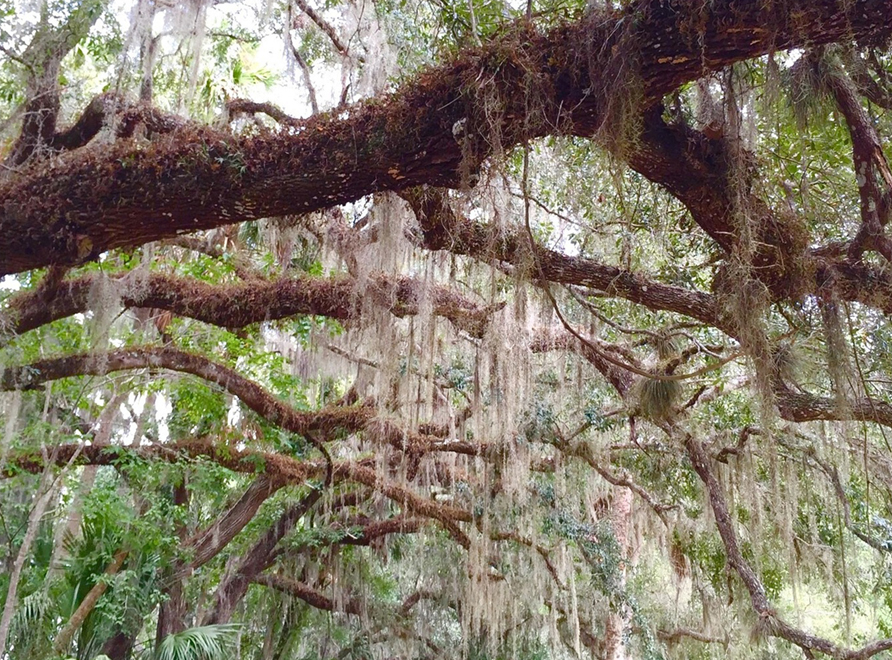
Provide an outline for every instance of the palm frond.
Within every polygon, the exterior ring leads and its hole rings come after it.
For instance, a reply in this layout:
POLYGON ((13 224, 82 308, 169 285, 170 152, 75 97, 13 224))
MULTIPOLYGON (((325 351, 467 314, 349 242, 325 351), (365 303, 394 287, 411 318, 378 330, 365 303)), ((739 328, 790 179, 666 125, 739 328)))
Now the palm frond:
POLYGON ((53 601, 45 591, 39 590, 23 598, 13 617, 11 625, 12 634, 16 635, 20 633, 24 633, 35 628, 37 624, 45 615, 53 604, 53 601))
POLYGON ((194 627, 181 632, 169 635, 163 639, 151 656, 152 660, 220 660, 234 656, 235 648, 241 628, 240 624, 216 624, 212 625, 194 627))

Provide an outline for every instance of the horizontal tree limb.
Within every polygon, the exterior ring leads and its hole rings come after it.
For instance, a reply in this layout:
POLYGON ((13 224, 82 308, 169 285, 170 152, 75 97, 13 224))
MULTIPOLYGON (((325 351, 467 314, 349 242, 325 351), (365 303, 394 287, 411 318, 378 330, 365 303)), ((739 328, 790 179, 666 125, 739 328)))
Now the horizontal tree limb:
MULTIPOLYGON (((208 439, 193 439, 171 444, 153 444, 134 447, 105 444, 70 443, 53 447, 51 458, 54 464, 60 466, 66 465, 74 458, 73 465, 97 465, 124 466, 134 458, 145 460, 179 461, 186 457, 206 459, 235 472, 266 475, 270 478, 291 483, 302 483, 311 478, 323 475, 327 467, 323 461, 300 461, 284 454, 237 448, 225 443, 215 443, 208 439)), ((333 478, 338 482, 349 481, 365 485, 419 515, 444 523, 471 522, 474 516, 466 510, 417 495, 406 487, 387 480, 361 461, 336 461, 333 468, 333 478)), ((9 451, 5 465, 0 470, 0 475, 10 477, 22 472, 41 473, 47 462, 40 450, 9 451)))
MULTIPOLYGON (((151 273, 109 279, 108 283, 126 308, 141 307, 158 309, 225 328, 241 328, 254 323, 282 319, 301 314, 317 315, 344 321, 360 317, 366 302, 371 301, 398 316, 417 315, 425 302, 429 303, 433 313, 448 319, 458 328, 475 337, 482 337, 493 310, 473 303, 447 287, 429 284, 414 278, 377 274, 360 283, 350 276, 282 278, 274 280, 253 280, 244 283, 213 285, 193 278, 151 273)), ((15 334, 21 334, 56 320, 88 311, 93 287, 102 286, 101 276, 93 274, 58 283, 47 297, 41 288, 14 296, 9 302, 6 323, 0 316, 0 326, 15 334)))
POLYGON ((469 220, 455 212, 443 191, 429 188, 416 188, 401 193, 415 213, 422 232, 424 247, 434 250, 446 250, 455 254, 468 255, 485 262, 500 261, 510 263, 532 280, 582 286, 603 291, 609 296, 621 298, 656 311, 669 311, 684 315, 720 329, 733 337, 733 327, 721 317, 716 299, 713 295, 657 282, 626 270, 581 257, 573 257, 535 245, 531 246, 527 236, 516 230, 503 232, 490 225, 469 220))
POLYGON ((276 574, 261 574, 253 578, 254 583, 278 590, 302 600, 314 608, 331 612, 340 612, 360 616, 363 609, 360 602, 356 599, 348 598, 337 602, 333 599, 326 596, 321 592, 303 583, 288 577, 276 574))
POLYGON ((146 145, 121 140, 104 151, 78 150, 29 169, 0 184, 0 276, 49 265, 82 263, 112 248, 135 246, 183 233, 259 218, 319 210, 385 190, 401 190, 421 184, 457 186, 492 153, 495 134, 501 149, 556 132, 592 135, 611 117, 617 122, 630 98, 629 84, 640 107, 651 105, 680 85, 736 62, 783 49, 854 39, 863 43, 881 43, 892 33, 892 0, 788 0, 768 4, 737 0, 718 0, 700 8, 695 22, 687 5, 653 0, 638 0, 619 12, 592 12, 583 20, 540 35, 523 24, 505 29, 498 39, 420 75, 392 96, 362 103, 345 111, 311 118, 300 127, 246 139, 221 130, 185 128, 146 145), (531 93, 537 100, 535 114, 529 113, 531 93))

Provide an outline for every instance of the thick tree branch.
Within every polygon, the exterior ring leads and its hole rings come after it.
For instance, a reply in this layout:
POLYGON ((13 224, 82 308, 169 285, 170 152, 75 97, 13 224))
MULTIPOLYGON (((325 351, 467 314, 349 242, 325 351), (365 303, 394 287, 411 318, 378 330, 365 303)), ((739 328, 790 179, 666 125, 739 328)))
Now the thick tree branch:
POLYGON ((59 76, 62 61, 75 45, 85 38, 91 27, 103 13, 107 5, 107 0, 89 0, 75 5, 63 24, 56 26, 48 19, 42 21, 19 61, 24 63, 29 72, 25 93, 26 99, 23 123, 18 137, 5 161, 11 165, 21 165, 43 147, 51 146, 54 140, 59 111, 61 106, 59 76))
POLYGON ((187 574, 202 566, 212 559, 251 521, 262 504, 288 482, 282 479, 262 474, 258 476, 238 501, 209 527, 185 542, 185 546, 193 553, 187 565, 182 570, 187 574))
POLYGON ((361 615, 363 609, 360 602, 351 598, 341 600, 337 603, 317 590, 305 584, 291 578, 276 574, 262 574, 253 578, 254 583, 263 585, 283 592, 298 598, 317 609, 332 612, 341 612, 354 615, 361 615))
POLYGON ((24 367, 5 368, 0 374, 0 390, 34 389, 45 382, 80 375, 103 375, 116 371, 140 369, 167 369, 193 375, 219 386, 224 390, 240 399, 257 414, 283 429, 309 437, 314 433, 325 433, 338 428, 358 430, 366 426, 371 418, 371 411, 365 408, 330 408, 320 413, 303 413, 276 399, 263 388, 232 369, 213 362, 201 356, 166 347, 154 349, 136 349, 112 351, 101 356, 91 355, 80 355, 40 361, 24 367))
POLYGON ((873 422, 888 427, 892 427, 892 404, 865 397, 847 401, 844 407, 834 398, 820 397, 810 394, 797 392, 781 387, 777 391, 777 404, 783 418, 795 422, 801 422, 821 420, 832 421, 852 420, 873 422))
MULTIPOLYGON (((327 465, 320 461, 301 461, 282 454, 237 448, 225 443, 215 443, 206 439, 194 439, 169 445, 155 444, 137 447, 73 443, 60 445, 52 448, 50 463, 56 465, 126 465, 132 456, 145 460, 178 461, 186 457, 206 459, 235 472, 250 474, 266 475, 270 480, 296 484, 324 474, 327 465)), ((452 525, 457 522, 470 522, 474 519, 471 513, 458 507, 450 506, 416 494, 406 487, 387 480, 362 462, 339 461, 334 464, 333 477, 336 482, 349 481, 362 484, 378 492, 399 505, 427 518, 452 525)), ((48 462, 40 451, 16 451, 9 454, 0 476, 11 477, 21 472, 40 473, 48 462)), ((387 533, 392 525, 411 527, 414 522, 390 520, 379 530, 369 530, 379 534, 387 533)))
POLYGON ((670 645, 676 644, 683 638, 689 638, 707 644, 724 644, 726 647, 729 641, 728 637, 722 638, 714 637, 699 631, 687 628, 677 628, 672 630, 658 630, 657 635, 659 639, 670 645))
MULTIPOLYGON (((241 450, 228 444, 214 442, 206 438, 198 438, 171 444, 152 444, 134 447, 98 443, 94 444, 68 443, 53 447, 50 456, 52 464, 61 467, 67 465, 101 465, 112 466, 125 465, 134 458, 146 461, 160 461, 172 463, 188 458, 208 460, 234 472, 248 474, 263 474, 292 483, 302 483, 309 478, 321 474, 324 468, 322 463, 302 461, 280 454, 250 450, 241 450)), ((37 474, 42 471, 47 461, 39 450, 17 450, 9 453, 0 474, 4 478, 13 477, 22 472, 37 474)))
POLYGON ((649 106, 680 85, 732 63, 791 47, 826 44, 843 39, 879 43, 892 33, 892 1, 860 0, 853 2, 791 0, 770 4, 723 0, 702 8, 693 26, 689 8, 654 0, 638 0, 619 13, 592 13, 586 20, 541 34, 520 28, 501 33, 498 40, 420 76, 388 99, 357 105, 346 114, 313 117, 299 130, 244 139, 210 129, 180 131, 144 150, 122 141, 100 155, 72 154, 60 161, 34 168, 0 186, 0 276, 57 263, 75 265, 116 247, 134 246, 186 232, 259 218, 319 210, 382 190, 401 190, 421 184, 457 186, 491 154, 491 135, 499 134, 502 148, 554 132, 594 133, 608 117, 619 115, 628 81, 637 77, 640 103, 649 106), (530 92, 540 101, 536 116, 527 118, 530 92), (505 47, 508 38, 517 40, 512 50, 505 47), (490 112, 496 99, 501 112, 490 112))
POLYGON ((463 218, 454 211, 442 191, 418 188, 406 191, 402 194, 416 214, 423 236, 423 246, 433 250, 447 250, 455 254, 465 254, 487 262, 495 260, 506 262, 520 268, 530 268, 530 276, 561 284, 574 284, 604 291, 607 295, 625 299, 653 310, 672 311, 717 327, 731 334, 732 328, 722 320, 717 303, 712 295, 656 282, 625 270, 580 257, 571 257, 558 252, 535 246, 531 254, 528 238, 519 231, 499 232, 495 227, 463 218))
POLYGON ((76 376, 103 375, 118 371, 145 369, 154 370, 164 369, 194 375, 218 386, 239 399, 253 411, 274 425, 307 438, 327 456, 323 443, 329 434, 338 431, 353 433, 362 432, 376 441, 390 446, 416 459, 429 452, 440 451, 482 455, 489 451, 489 446, 443 439, 403 429, 391 421, 379 418, 374 407, 368 405, 346 406, 332 405, 314 412, 299 411, 279 400, 255 382, 226 367, 197 354, 189 353, 170 347, 122 349, 102 354, 85 354, 39 361, 26 366, 10 367, 0 370, 0 391, 33 390, 50 381, 76 376))
POLYGON ((251 582, 272 564, 274 548, 283 537, 290 532, 303 516, 309 512, 323 494, 321 490, 313 489, 296 503, 290 505, 252 547, 241 558, 237 566, 232 572, 225 576, 217 588, 214 607, 205 618, 203 625, 228 622, 237 604, 244 596, 251 582))
MULTIPOLYGON (((431 285, 410 277, 391 277, 381 274, 373 276, 361 284, 349 276, 326 278, 281 278, 273 281, 255 280, 240 284, 214 285, 193 279, 153 273, 143 276, 131 276, 111 280, 125 308, 142 307, 159 309, 225 328, 241 328, 254 323, 281 319, 301 314, 317 315, 340 320, 360 318, 365 303, 371 301, 399 317, 418 314, 423 302, 428 301, 434 314, 447 318, 459 329, 475 337, 483 336, 493 309, 477 305, 447 287, 431 285)), ((89 275, 59 283, 49 297, 38 291, 20 294, 9 300, 6 320, 0 315, 0 328, 6 328, 14 334, 21 334, 56 320, 87 311, 91 298, 91 291, 101 276, 89 275)))
POLYGON ((816 54, 802 61, 801 65, 817 67, 817 78, 826 86, 844 117, 852 140, 854 169, 859 194, 862 225, 858 233, 849 248, 849 259, 857 264, 865 250, 875 250, 884 256, 887 261, 892 261, 892 241, 885 235, 884 228, 888 220, 890 199, 892 201, 892 173, 883 151, 881 142, 870 118, 862 105, 855 86, 842 69, 829 62, 826 54, 822 59, 816 54))

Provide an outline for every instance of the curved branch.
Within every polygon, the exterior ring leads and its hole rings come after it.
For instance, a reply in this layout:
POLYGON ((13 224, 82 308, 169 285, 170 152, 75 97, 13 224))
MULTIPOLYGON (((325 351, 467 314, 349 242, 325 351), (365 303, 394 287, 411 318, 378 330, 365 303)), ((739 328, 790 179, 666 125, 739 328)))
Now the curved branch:
POLYGON ((609 296, 622 298, 654 310, 675 312, 706 323, 733 335, 733 328, 720 314, 717 302, 712 295, 656 282, 634 273, 585 258, 568 256, 536 245, 531 253, 527 237, 519 232, 501 232, 494 227, 463 218, 452 209, 444 193, 433 189, 416 188, 401 193, 416 214, 422 232, 424 246, 433 250, 447 250, 455 254, 464 254, 490 262, 494 260, 503 261, 518 266, 534 263, 537 275, 550 282, 578 285, 604 291, 609 296))
POLYGON ((886 159, 879 136, 869 116, 862 105, 856 87, 843 70, 829 62, 827 57, 821 58, 814 55, 801 61, 803 66, 813 66, 818 68, 818 78, 829 91, 845 119, 852 143, 854 169, 858 186, 862 224, 848 251, 850 260, 857 263, 865 250, 875 250, 884 256, 887 261, 892 260, 892 241, 886 236, 883 228, 888 220, 890 195, 892 191, 892 172, 886 159))
POLYGON ((811 634, 792 626, 783 620, 770 605, 763 584, 741 551, 733 521, 720 485, 712 471, 708 454, 698 441, 689 435, 685 439, 685 447, 694 469, 705 486, 718 530, 727 554, 728 562, 740 578, 749 593, 752 606, 769 634, 784 639, 801 648, 808 654, 817 652, 843 660, 864 660, 892 648, 892 639, 877 640, 859 649, 850 650, 839 646, 830 641, 811 634))
POLYGON ((262 574, 254 577, 251 582, 278 590, 302 600, 314 608, 331 612, 340 612, 359 616, 362 612, 361 603, 354 599, 345 599, 337 603, 317 590, 299 581, 277 574, 262 574))
POLYGON ((101 16, 108 4, 107 0, 88 0, 75 5, 63 24, 56 26, 49 20, 42 20, 31 41, 20 59, 29 71, 25 94, 26 98, 23 121, 20 134, 10 151, 5 163, 12 165, 21 165, 43 147, 50 146, 54 140, 59 111, 61 106, 59 76, 62 61, 75 45, 86 37, 92 26, 101 16))
MULTIPOLYGON (((294 4, 313 21, 316 26, 328 36, 338 53, 346 58, 350 56, 349 50, 340 38, 331 24, 327 21, 304 0, 294 0, 294 4)), ((358 58, 360 62, 364 61, 363 58, 358 58)))
MULTIPOLYGON (((351 320, 360 316, 365 302, 370 300, 399 317, 418 314, 423 302, 429 300, 434 314, 447 318, 458 328, 475 337, 483 336, 493 309, 478 306, 447 287, 433 285, 408 277, 371 276, 363 285, 348 276, 325 278, 282 278, 274 281, 256 280, 230 285, 213 285, 194 279, 153 273, 142 277, 126 276, 112 281, 125 308, 142 307, 159 309, 220 327, 241 328, 254 323, 281 319, 301 314, 317 315, 340 320, 351 320)), ((7 320, 0 316, 0 325, 15 334, 21 334, 56 320, 88 311, 92 291, 101 276, 87 275, 76 279, 59 283, 51 296, 44 295, 42 290, 18 294, 8 301, 7 320)))
POLYGON ((132 104, 117 92, 106 92, 93 98, 76 122, 66 130, 55 134, 49 143, 52 148, 64 151, 70 151, 85 146, 106 127, 110 128, 117 138, 128 138, 133 136, 137 126, 142 125, 152 134, 162 135, 194 125, 188 120, 144 104, 132 104))
POLYGON ((231 99, 224 104, 231 117, 240 114, 252 114, 263 113, 270 117, 280 124, 297 125, 298 120, 285 113, 280 107, 268 102, 256 102, 246 99, 231 99))
POLYGON ((823 1, 793 0, 770 4, 720 0, 705 7, 698 17, 696 38, 691 38, 689 7, 657 0, 638 0, 619 13, 594 11, 582 21, 540 35, 521 25, 481 48, 467 51, 454 61, 420 75, 394 95, 354 106, 350 111, 312 117, 299 128, 278 134, 243 137, 209 129, 183 131, 155 142, 149 151, 121 141, 101 154, 74 154, 32 169, 0 185, 0 276, 57 263, 71 265, 95 258, 102 252, 247 220, 320 210, 384 190, 402 190, 422 184, 458 186, 492 154, 492 134, 500 135, 500 149, 571 128, 575 134, 591 134, 620 109, 613 99, 628 97, 622 87, 637 76, 642 106, 653 105, 674 88, 733 63, 781 49, 847 40, 876 43, 892 34, 892 0, 823 1), (531 85, 538 99, 536 121, 518 120, 528 116, 531 85), (493 132, 492 98, 501 99, 498 128, 493 132), (509 59, 505 58, 507 38, 516 40, 509 59))
POLYGON ((365 427, 371 419, 371 411, 363 408, 330 408, 318 413, 303 413, 276 399, 258 384, 244 377, 234 370, 197 355, 167 347, 163 348, 123 349, 100 355, 77 355, 39 361, 25 366, 4 368, 0 374, 0 391, 32 390, 47 382, 73 376, 94 375, 105 375, 111 372, 140 369, 166 369, 193 375, 219 386, 227 392, 237 397, 260 416, 288 431, 309 437, 312 432, 325 432, 340 428, 355 431, 365 427))
POLYGON ((86 354, 43 360, 27 365, 0 369, 0 391, 33 390, 50 381, 77 376, 102 376, 113 372, 142 369, 155 370, 163 369, 190 374, 214 384, 236 397, 257 414, 278 427, 305 437, 327 456, 323 443, 330 434, 339 431, 351 433, 363 432, 372 438, 416 458, 433 451, 485 455, 490 446, 443 439, 403 429, 391 422, 377 417, 372 406, 344 406, 332 405, 314 412, 299 411, 279 400, 255 382, 226 367, 197 354, 189 353, 170 347, 121 349, 101 354, 86 354))

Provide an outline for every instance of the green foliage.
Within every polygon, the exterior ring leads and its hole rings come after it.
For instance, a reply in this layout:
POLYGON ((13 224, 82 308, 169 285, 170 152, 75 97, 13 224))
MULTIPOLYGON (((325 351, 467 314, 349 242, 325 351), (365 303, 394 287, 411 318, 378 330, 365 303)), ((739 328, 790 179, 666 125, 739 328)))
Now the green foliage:
POLYGON ((190 628, 181 632, 169 635, 163 639, 155 650, 147 656, 147 660, 220 660, 235 657, 239 632, 241 627, 237 624, 217 624, 190 628))

